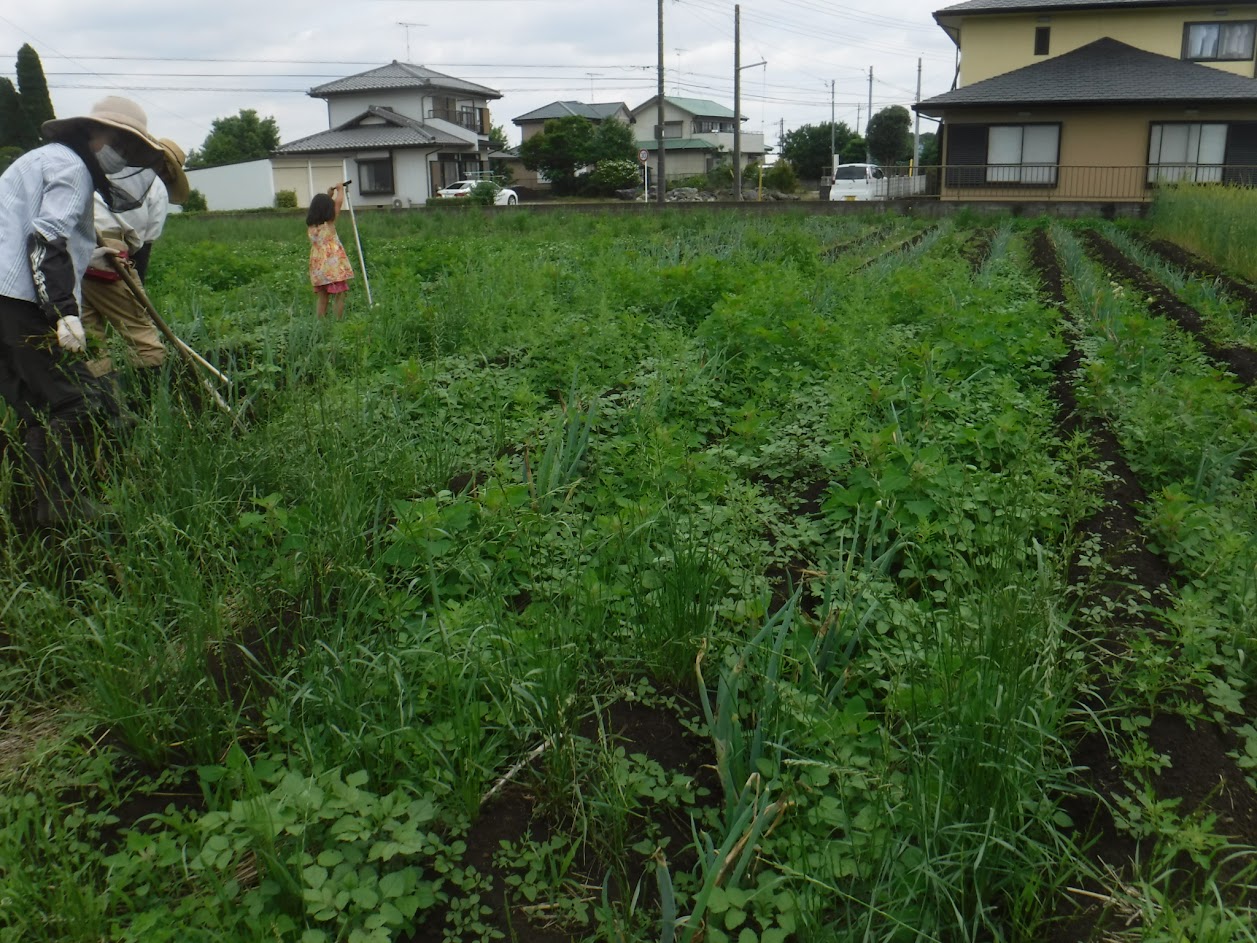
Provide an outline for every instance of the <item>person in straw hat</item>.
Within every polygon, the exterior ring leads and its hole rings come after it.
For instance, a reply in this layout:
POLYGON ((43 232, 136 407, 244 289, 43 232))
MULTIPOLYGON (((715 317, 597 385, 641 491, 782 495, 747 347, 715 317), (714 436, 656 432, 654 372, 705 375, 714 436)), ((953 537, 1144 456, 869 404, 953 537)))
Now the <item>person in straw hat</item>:
MULTIPOLYGON (((165 349, 160 335, 140 300, 133 295, 112 264, 106 260, 107 268, 88 267, 82 288, 83 298, 82 320, 89 337, 96 337, 103 345, 107 325, 111 325, 127 343, 130 364, 137 369, 133 378, 140 394, 146 399, 165 360, 165 349)), ((135 209, 115 212, 108 207, 99 193, 94 196, 94 221, 97 243, 118 250, 118 255, 133 265, 140 280, 144 282, 153 243, 163 230, 171 203, 182 204, 191 190, 183 167, 185 153, 170 139, 159 139, 164 161, 141 205, 135 209)), ((112 372, 113 362, 107 354, 88 362, 88 370, 97 378, 112 372)))
MULTIPOLYGON (((94 380, 83 359, 88 345, 80 318, 82 279, 96 249, 92 204, 94 192, 115 212, 138 208, 163 163, 163 149, 149 133, 145 111, 128 99, 110 95, 95 104, 87 115, 47 121, 40 128, 48 143, 18 157, 0 176, 0 394, 17 419, 25 447, 25 461, 33 496, 31 516, 35 525, 53 525, 89 515, 93 511, 84 457, 94 452, 97 437, 118 415, 109 387, 94 380)), ((105 254, 98 257, 102 267, 108 264, 105 254)))

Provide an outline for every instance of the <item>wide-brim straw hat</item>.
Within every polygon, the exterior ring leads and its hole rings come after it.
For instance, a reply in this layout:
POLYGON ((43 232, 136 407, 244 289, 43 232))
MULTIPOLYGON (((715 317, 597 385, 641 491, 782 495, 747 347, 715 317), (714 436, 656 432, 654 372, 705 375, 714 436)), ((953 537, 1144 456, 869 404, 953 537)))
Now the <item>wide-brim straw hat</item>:
POLYGON ((44 121, 41 127, 42 136, 51 141, 57 141, 90 124, 102 125, 134 134, 156 151, 161 150, 159 143, 148 133, 147 117, 143 109, 133 101, 119 96, 107 96, 94 104, 88 115, 44 121))
POLYGON ((170 202, 181 206, 190 194, 190 184, 183 168, 186 157, 185 152, 171 139, 162 138, 157 140, 162 152, 164 165, 160 173, 162 180, 166 184, 170 202))

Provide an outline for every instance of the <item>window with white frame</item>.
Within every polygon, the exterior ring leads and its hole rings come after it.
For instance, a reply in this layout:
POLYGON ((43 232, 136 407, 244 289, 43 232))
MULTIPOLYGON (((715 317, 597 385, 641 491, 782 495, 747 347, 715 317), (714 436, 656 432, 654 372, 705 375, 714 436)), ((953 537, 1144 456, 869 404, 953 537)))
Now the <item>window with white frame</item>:
POLYGON ((1183 181, 1204 182, 1217 182, 1222 180, 1225 157, 1228 125, 1223 123, 1153 123, 1150 128, 1150 141, 1148 163, 1148 183, 1183 181))
POLYGON ((1239 21, 1235 22, 1205 22, 1184 24, 1183 59, 1196 61, 1244 61, 1252 59, 1254 54, 1254 41, 1257 36, 1257 21, 1239 21))
POLYGON ((1056 184, 1059 155, 1060 126, 1056 124, 1030 124, 1026 125, 993 125, 988 128, 986 182, 991 183, 1009 183, 1052 186, 1056 184))
POLYGON ((693 124, 695 133, 733 133, 735 129, 733 119, 705 118, 695 118, 693 124))

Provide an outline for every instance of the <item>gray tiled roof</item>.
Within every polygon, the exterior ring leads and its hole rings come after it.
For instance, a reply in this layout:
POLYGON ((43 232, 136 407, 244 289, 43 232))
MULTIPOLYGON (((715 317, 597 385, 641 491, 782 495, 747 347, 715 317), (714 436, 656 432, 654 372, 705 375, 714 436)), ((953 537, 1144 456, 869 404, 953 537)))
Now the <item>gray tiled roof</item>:
POLYGON ((571 116, 581 116, 596 121, 605 119, 614 115, 622 109, 627 113, 627 107, 624 102, 602 103, 586 103, 578 101, 557 101, 512 119, 514 123, 545 120, 571 116))
MULTIPOLYGON (((687 139, 667 138, 665 142, 665 151, 695 150, 718 151, 719 147, 711 142, 701 139, 687 139)), ((655 140, 647 140, 635 142, 639 148, 649 151, 656 151, 659 143, 655 140)))
MULTIPOLYGON (((679 97, 675 96, 665 96, 665 101, 696 117, 717 117, 732 118, 734 114, 733 109, 710 100, 679 97)), ((658 96, 655 96, 633 109, 633 113, 639 113, 649 106, 655 106, 658 96)))
POLYGON ((445 89, 462 92, 488 99, 501 99, 501 93, 493 89, 443 74, 419 65, 398 62, 394 60, 391 64, 317 86, 309 90, 309 96, 326 98, 336 95, 389 90, 424 89, 445 89))
POLYGON ((361 114, 340 126, 281 145, 272 153, 276 156, 353 151, 377 149, 445 146, 470 148, 475 147, 466 140, 431 127, 386 108, 372 106, 361 114), (384 123, 366 122, 371 117, 383 119, 384 123))
POLYGON ((1242 77, 1221 70, 1137 49, 1111 38, 1103 38, 1065 54, 927 99, 915 107, 925 114, 936 114, 946 109, 995 106, 1065 104, 1196 103, 1219 102, 1257 104, 1257 79, 1242 77))
POLYGON ((969 0, 936 11, 934 17, 980 13, 1009 13, 1077 9, 1140 9, 1152 7, 1218 6, 1217 0, 969 0))

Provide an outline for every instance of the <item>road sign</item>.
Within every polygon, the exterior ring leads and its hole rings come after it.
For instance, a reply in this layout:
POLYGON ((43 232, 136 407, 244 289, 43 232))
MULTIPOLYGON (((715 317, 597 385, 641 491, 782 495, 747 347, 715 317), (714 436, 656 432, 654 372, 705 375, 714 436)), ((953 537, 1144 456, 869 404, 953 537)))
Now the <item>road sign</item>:
POLYGON ((639 150, 638 155, 639 161, 642 163, 647 163, 649 156, 649 152, 647 149, 643 148, 639 150))

